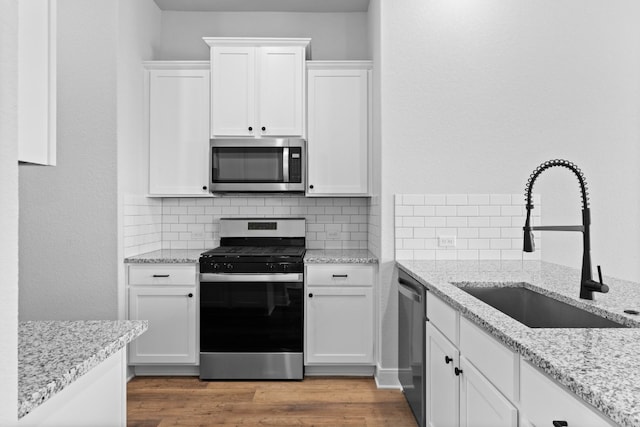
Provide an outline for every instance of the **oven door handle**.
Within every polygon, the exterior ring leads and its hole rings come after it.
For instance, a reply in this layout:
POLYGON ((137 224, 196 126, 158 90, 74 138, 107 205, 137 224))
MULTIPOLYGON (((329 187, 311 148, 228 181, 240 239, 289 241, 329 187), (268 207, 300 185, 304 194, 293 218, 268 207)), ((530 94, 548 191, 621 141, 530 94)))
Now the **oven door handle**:
POLYGON ((209 282, 303 282, 303 273, 290 273, 258 274, 218 273, 200 273, 200 283, 209 282))

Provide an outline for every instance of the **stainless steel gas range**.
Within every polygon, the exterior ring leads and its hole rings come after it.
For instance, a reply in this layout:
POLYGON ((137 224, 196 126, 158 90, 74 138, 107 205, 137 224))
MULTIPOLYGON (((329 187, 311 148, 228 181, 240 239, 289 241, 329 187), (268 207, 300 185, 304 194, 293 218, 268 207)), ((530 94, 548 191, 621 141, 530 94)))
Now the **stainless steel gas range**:
POLYGON ((303 379, 303 326, 304 322, 303 283, 305 244, 305 220, 298 218, 235 218, 220 220, 221 243, 219 247, 203 253, 200 258, 200 379, 303 379))

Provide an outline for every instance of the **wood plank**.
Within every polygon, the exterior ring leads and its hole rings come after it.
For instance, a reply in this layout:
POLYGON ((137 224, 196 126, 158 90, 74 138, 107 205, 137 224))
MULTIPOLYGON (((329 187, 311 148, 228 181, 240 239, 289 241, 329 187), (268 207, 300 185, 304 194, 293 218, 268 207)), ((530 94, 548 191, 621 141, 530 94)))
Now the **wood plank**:
POLYGON ((200 381, 195 377, 136 377, 128 383, 128 427, 142 427, 239 425, 246 426, 316 426, 415 427, 416 423, 402 393, 398 390, 378 390, 372 378, 337 378, 313 377, 300 381, 200 381))

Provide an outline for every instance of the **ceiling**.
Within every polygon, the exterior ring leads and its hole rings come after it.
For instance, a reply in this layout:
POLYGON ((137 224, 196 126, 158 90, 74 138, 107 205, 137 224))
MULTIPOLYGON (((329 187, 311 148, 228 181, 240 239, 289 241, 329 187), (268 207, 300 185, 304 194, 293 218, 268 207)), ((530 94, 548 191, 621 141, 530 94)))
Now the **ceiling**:
POLYGON ((369 0, 154 0, 161 10, 176 11, 203 11, 226 12, 300 12, 325 13, 332 12, 334 13, 355 12, 367 12, 369 5, 369 0))

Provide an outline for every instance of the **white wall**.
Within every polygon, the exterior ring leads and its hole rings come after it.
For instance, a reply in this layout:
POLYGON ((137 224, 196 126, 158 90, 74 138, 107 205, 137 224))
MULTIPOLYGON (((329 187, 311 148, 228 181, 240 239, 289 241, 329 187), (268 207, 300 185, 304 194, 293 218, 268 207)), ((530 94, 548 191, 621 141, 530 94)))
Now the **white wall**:
POLYGON ((118 280, 118 318, 126 318, 125 271, 123 259, 126 255, 124 248, 124 220, 125 200, 133 196, 146 195, 148 191, 148 136, 145 113, 145 91, 142 61, 156 59, 159 50, 161 30, 161 11, 153 0, 118 0, 117 61, 117 171, 118 205, 117 218, 118 242, 117 246, 118 280))
MULTIPOLYGON (((551 158, 568 158, 584 169, 591 190, 593 226, 593 264, 602 264, 605 274, 640 281, 640 222, 640 116, 639 76, 640 4, 633 0, 611 2, 603 0, 532 1, 490 0, 407 0, 382 3, 382 164, 382 293, 394 288, 388 263, 393 259, 393 195, 397 193, 470 193, 481 192, 522 193, 529 174, 539 163, 551 158)), ((535 189, 545 202, 543 221, 549 225, 580 222, 577 182, 564 170, 546 172, 535 189)), ((580 235, 543 235, 544 259, 579 267, 581 251, 580 235)), ((394 344, 395 306, 383 312, 388 323, 382 324, 384 341, 394 344)), ((382 365, 395 365, 394 349, 382 350, 382 365)))
POLYGON ((117 193, 116 88, 117 2, 66 0, 58 3, 58 161, 56 167, 20 166, 20 318, 26 320, 57 319, 114 319, 117 315, 117 193))
POLYGON ((367 20, 367 13, 302 13, 266 12, 186 12, 164 11, 162 15, 162 50, 159 59, 172 60, 209 60, 208 46, 202 41, 202 37, 308 37, 312 38, 311 48, 312 58, 316 60, 335 59, 368 59, 367 20))
POLYGON ((18 189, 17 142, 18 138, 17 115, 17 54, 18 50, 17 39, 17 0, 0 0, 0 198, 2 205, 0 212, 0 293, 0 366, 0 425, 13 425, 17 419, 18 357, 17 353, 18 341, 18 189))

